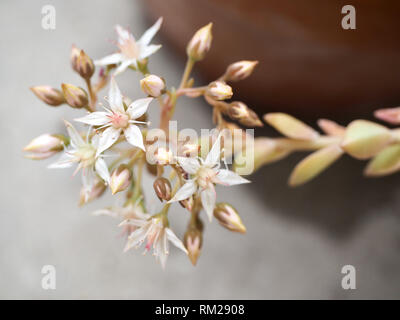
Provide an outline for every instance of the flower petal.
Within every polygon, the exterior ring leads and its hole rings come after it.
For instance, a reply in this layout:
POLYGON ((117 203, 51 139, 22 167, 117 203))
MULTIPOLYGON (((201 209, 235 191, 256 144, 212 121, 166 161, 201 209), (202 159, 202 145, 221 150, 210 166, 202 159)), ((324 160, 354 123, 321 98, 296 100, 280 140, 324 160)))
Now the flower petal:
POLYGON ((112 127, 109 127, 102 132, 99 140, 98 145, 96 156, 97 157, 105 150, 107 149, 114 144, 119 137, 121 132, 121 129, 116 129, 112 127))
POLYGON ((148 45, 150 46, 145 46, 140 49, 140 59, 144 59, 155 53, 157 51, 163 46, 161 45, 148 45))
POLYGON ((90 193, 94 186, 95 181, 95 177, 94 172, 92 168, 85 168, 85 170, 82 170, 82 179, 83 191, 85 195, 85 201, 87 201, 90 195, 90 193))
POLYGON ((123 42, 124 41, 129 40, 129 39, 134 36, 125 28, 120 25, 116 25, 115 28, 115 29, 117 33, 119 38, 118 40, 123 42))
POLYGON ((195 181, 196 180, 188 180, 176 193, 172 199, 167 202, 169 203, 184 200, 188 198, 195 193, 197 189, 197 185, 195 181))
POLYGON ((153 26, 146 30, 142 36, 138 41, 138 43, 139 43, 146 46, 147 45, 151 42, 152 39, 160 28, 161 25, 164 18, 160 17, 153 26))
POLYGON ((60 157, 56 162, 49 165, 48 168, 52 169, 57 168, 66 168, 71 167, 73 163, 71 160, 71 155, 67 154, 68 153, 63 153, 60 157))
POLYGON ((104 215, 109 216, 114 218, 118 218, 120 215, 117 209, 118 208, 103 208, 105 209, 100 209, 93 212, 92 214, 96 216, 99 216, 104 215))
POLYGON ((136 119, 142 116, 147 110, 150 103, 153 99, 154 98, 142 98, 144 99, 140 99, 136 100, 130 104, 127 110, 127 112, 132 120, 136 119))
POLYGON ((201 199, 203 207, 206 212, 210 222, 212 221, 213 213, 215 207, 216 199, 216 194, 215 189, 213 185, 209 185, 211 186, 207 188, 202 191, 201 192, 201 199))
POLYGON ((73 126, 72 124, 65 120, 64 120, 68 133, 71 139, 71 145, 76 148, 77 147, 86 144, 81 136, 73 126))
POLYGON ((184 169, 184 171, 190 174, 195 174, 198 170, 200 168, 200 164, 198 158, 182 157, 177 157, 178 162, 180 166, 184 169))
POLYGON ((122 57, 121 53, 115 53, 101 59, 94 61, 94 64, 98 66, 105 66, 113 64, 116 64, 122 61, 122 57))
POLYGON ((114 73, 115 76, 122 73, 123 72, 131 65, 133 64, 136 68, 137 67, 136 60, 134 59, 126 59, 128 60, 123 60, 120 65, 119 65, 114 73))
POLYGON ((169 228, 165 228, 165 230, 168 240, 172 242, 176 247, 180 249, 187 254, 188 254, 187 250, 180 239, 176 236, 174 232, 169 228))
POLYGON ((144 144, 143 141, 143 137, 142 133, 139 128, 135 125, 130 124, 128 128, 124 130, 124 134, 126 139, 130 144, 143 150, 145 150, 144 144))
POLYGON ((246 183, 252 182, 242 177, 236 173, 232 171, 224 169, 220 169, 217 175, 218 182, 217 180, 216 182, 218 183, 229 186, 241 184, 246 183))
POLYGON ((97 158, 96 162, 95 163, 95 168, 96 172, 103 180, 109 184, 110 182, 110 176, 106 162, 101 158, 97 158))
POLYGON ((207 156, 205 160, 205 165, 213 165, 220 162, 220 156, 221 152, 220 141, 221 135, 219 134, 217 138, 207 156))
POLYGON ((112 110, 112 111, 117 112, 124 113, 125 111, 123 104, 123 100, 122 95, 114 77, 112 77, 109 92, 109 103, 112 110))
POLYGON ((108 113, 104 112, 93 112, 83 117, 74 119, 75 121, 84 123, 89 125, 96 126, 100 126, 104 125, 110 121, 109 116, 108 118, 108 113))

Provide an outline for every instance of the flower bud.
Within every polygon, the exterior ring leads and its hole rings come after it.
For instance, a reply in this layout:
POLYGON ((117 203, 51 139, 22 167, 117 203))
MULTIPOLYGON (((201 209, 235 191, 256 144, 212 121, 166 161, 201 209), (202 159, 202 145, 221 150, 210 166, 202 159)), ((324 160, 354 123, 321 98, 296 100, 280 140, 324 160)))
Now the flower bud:
POLYGON ((148 75, 140 81, 141 90, 150 96, 154 97, 158 97, 163 93, 165 86, 165 81, 161 78, 155 75, 148 75))
POLYGON ((111 175, 110 183, 110 187, 112 194, 117 194, 115 193, 120 192, 128 188, 131 182, 132 178, 132 173, 131 171, 126 164, 121 164, 118 168, 114 169, 111 175))
POLYGON ((106 186, 102 180, 98 179, 97 180, 97 181, 89 192, 85 192, 85 188, 81 187, 79 206, 81 206, 90 202, 98 198, 103 194, 106 189, 106 186))
POLYGON ((207 88, 206 90, 206 94, 210 97, 215 100, 224 100, 229 99, 233 96, 232 88, 224 82, 222 81, 215 81, 211 83, 210 83, 207 88))
POLYGON ((241 120, 245 118, 249 117, 249 110, 250 110, 247 106, 247 105, 242 102, 238 101, 235 101, 229 104, 228 113, 229 117, 234 120, 241 120))
MULTIPOLYGON (((199 257, 201 253, 202 243, 203 243, 202 230, 198 228, 194 227, 189 227, 184 236, 184 244, 186 248, 188 251, 188 256, 193 265, 195 266, 199 257)), ((199 219, 200 223, 202 222, 199 219)))
POLYGON ((193 196, 192 196, 187 199, 179 201, 179 202, 181 206, 189 211, 191 211, 193 207, 194 204, 194 200, 193 196))
POLYGON ((235 208, 233 208, 230 204, 226 203, 218 203, 215 208, 214 211, 214 217, 218 220, 221 225, 229 230, 234 232, 245 233, 246 229, 242 222, 240 217, 235 208))
POLYGON ((169 201, 171 198, 172 189, 169 180, 163 177, 159 177, 154 181, 153 186, 155 192, 160 201, 169 201))
POLYGON ((259 61, 251 61, 243 60, 229 65, 223 77, 225 81, 237 81, 242 80, 250 76, 258 62, 259 61))
POLYGON ((44 134, 37 137, 30 142, 23 150, 33 154, 27 156, 28 158, 35 159, 39 160, 48 158, 57 153, 63 150, 64 146, 68 144, 68 140, 65 136, 61 135, 56 135, 44 134))
POLYGON ((195 61, 198 61, 203 59, 205 55, 209 50, 211 46, 212 38, 212 23, 208 24, 197 31, 190 41, 187 47, 187 54, 189 58, 195 61))
POLYGON ((69 105, 74 108, 82 108, 88 106, 88 97, 86 91, 79 87, 69 84, 64 84, 63 82, 62 86, 61 84, 64 97, 68 105, 69 105))
POLYGON ((74 45, 73 44, 71 51, 70 59, 73 70, 77 72, 82 78, 87 79, 87 80, 91 78, 94 73, 95 69, 95 67, 93 61, 84 51, 84 50, 79 49, 74 45))
POLYGON ((53 88, 49 86, 36 86, 30 88, 33 93, 41 100, 47 104, 53 106, 58 106, 66 102, 62 93, 60 90, 53 88))
POLYGON ((252 127, 262 127, 263 125, 262 121, 260 120, 258 116, 253 110, 249 109, 248 110, 248 116, 244 118, 239 120, 240 123, 245 126, 252 127))

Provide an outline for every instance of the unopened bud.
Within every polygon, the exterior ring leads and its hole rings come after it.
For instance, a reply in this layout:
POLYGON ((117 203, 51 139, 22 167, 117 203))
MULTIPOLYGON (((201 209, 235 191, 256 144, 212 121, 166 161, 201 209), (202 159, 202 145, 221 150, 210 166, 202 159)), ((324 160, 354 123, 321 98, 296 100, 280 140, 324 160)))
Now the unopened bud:
POLYGON ((228 113, 229 117, 234 120, 240 120, 248 117, 249 115, 249 109, 245 103, 239 101, 235 101, 229 104, 228 113))
POLYGON ((74 45, 73 44, 71 51, 70 59, 71 61, 71 65, 74 71, 76 71, 82 78, 86 79, 90 79, 94 73, 95 69, 95 67, 93 61, 84 51, 84 50, 79 49, 74 45))
POLYGON ((81 206, 90 202, 98 198, 103 194, 106 189, 106 186, 102 180, 98 179, 98 181, 97 181, 89 192, 85 192, 85 188, 82 187, 80 194, 79 206, 81 206))
POLYGON ((210 83, 207 88, 206 90, 206 94, 210 97, 215 100, 224 100, 229 99, 233 96, 232 88, 224 82, 222 81, 215 81, 211 83, 210 83))
POLYGON ((187 47, 187 54, 192 60, 197 61, 202 60, 205 56, 205 55, 209 50, 211 46, 212 38, 212 23, 208 24, 197 31, 190 41, 187 47))
POLYGON ((250 76, 258 62, 259 61, 251 61, 243 60, 229 65, 223 77, 226 81, 237 81, 242 80, 250 76))
POLYGON ((239 121, 242 125, 250 127, 262 127, 263 125, 262 121, 260 119, 256 113, 253 110, 249 109, 248 110, 248 116, 241 119, 239 119, 239 121))
POLYGON ((214 211, 214 216, 222 226, 226 228, 231 231, 242 233, 246 233, 246 229, 242 222, 240 217, 235 208, 233 208, 230 204, 226 203, 218 203, 215 208, 214 211))
POLYGON ((31 159, 35 159, 39 160, 48 158, 57 153, 63 150, 65 145, 69 143, 67 138, 62 135, 58 135, 44 134, 37 137, 30 142, 23 150, 27 152, 31 152, 31 154, 26 156, 31 159))
POLYGON ((161 78, 155 75, 148 75, 140 81, 141 90, 150 96, 154 97, 158 97, 163 93, 165 86, 165 81, 161 78))
MULTIPOLYGON (((193 265, 196 265, 198 259, 201 253, 201 250, 203 241, 202 232, 202 228, 198 228, 193 226, 190 226, 186 232, 184 236, 184 244, 186 248, 188 251, 188 256, 193 265)), ((200 219, 198 221, 201 223, 200 219)))
POLYGON ((112 194, 115 194, 124 190, 128 188, 131 182, 132 178, 132 173, 131 171, 126 164, 121 164, 118 168, 114 169, 111 175, 110 183, 110 187, 112 194))
POLYGON ((154 181, 153 186, 155 192, 160 201, 164 201, 162 200, 168 201, 171 199, 172 189, 169 180, 163 177, 159 177, 154 181))
POLYGON ((74 108, 82 108, 87 106, 88 104, 88 97, 86 91, 79 87, 73 86, 75 85, 67 84, 64 83, 61 85, 64 97, 68 105, 69 105, 74 108))
POLYGON ((191 211, 193 207, 194 203, 194 199, 193 196, 191 196, 187 199, 183 200, 179 201, 179 202, 181 206, 189 211, 191 211))
POLYGON ((60 90, 53 88, 49 86, 36 86, 30 88, 33 93, 41 100, 47 104, 53 106, 58 106, 66 102, 62 93, 60 90))

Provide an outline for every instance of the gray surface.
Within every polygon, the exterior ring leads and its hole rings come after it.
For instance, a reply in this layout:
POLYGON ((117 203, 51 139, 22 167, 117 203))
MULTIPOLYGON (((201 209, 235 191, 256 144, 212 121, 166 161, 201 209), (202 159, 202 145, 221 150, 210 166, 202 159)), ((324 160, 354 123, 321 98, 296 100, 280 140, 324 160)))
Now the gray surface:
MULTIPOLYGON (((361 179, 361 164, 346 158, 316 181, 302 188, 292 190, 286 187, 286 177, 297 159, 292 158, 263 170, 253 184, 217 190, 219 199, 233 202, 240 212, 248 229, 246 236, 228 233, 216 223, 206 226, 204 249, 197 268, 193 268, 186 257, 173 249, 164 272, 151 256, 142 257, 140 251, 122 254, 123 241, 118 235, 117 222, 111 218, 90 216, 90 212, 112 201, 109 197, 82 209, 77 208, 79 179, 72 179, 70 170, 49 171, 45 167, 48 162, 33 162, 22 158, 21 148, 33 137, 45 132, 63 131, 61 118, 71 119, 76 113, 65 107, 50 109, 35 98, 27 87, 40 84, 58 85, 61 81, 78 83, 78 77, 70 71, 68 59, 70 44, 75 43, 96 58, 110 53, 113 48, 107 39, 114 39, 113 24, 130 25, 134 33, 140 35, 147 25, 142 9, 136 1, 30 1, 0 1, 1 37, 2 41, 0 83, 1 96, 0 139, 2 153, 0 158, 1 176, 0 189, 1 201, 0 224, 0 298, 7 298, 221 298, 400 298, 400 226, 398 209, 400 205, 398 176, 377 180, 361 179), (41 287, 41 266, 52 263, 57 269, 57 290, 45 292, 41 287), (57 11, 57 28, 54 32, 41 29, 41 5, 55 4, 57 11), (357 269, 357 291, 341 290, 341 266, 352 263, 357 269)), ((209 108, 201 102, 188 101, 178 105, 178 120, 182 127, 207 128, 211 126, 209 108)), ((170 83, 178 84, 182 63, 166 48, 152 58, 151 70, 167 78, 170 83)), ((131 97, 141 97, 136 74, 129 73, 120 77, 121 89, 131 97)), ((179 236, 183 234, 187 216, 175 206, 172 222, 179 236)), ((152 206, 158 204, 153 197, 152 206)))

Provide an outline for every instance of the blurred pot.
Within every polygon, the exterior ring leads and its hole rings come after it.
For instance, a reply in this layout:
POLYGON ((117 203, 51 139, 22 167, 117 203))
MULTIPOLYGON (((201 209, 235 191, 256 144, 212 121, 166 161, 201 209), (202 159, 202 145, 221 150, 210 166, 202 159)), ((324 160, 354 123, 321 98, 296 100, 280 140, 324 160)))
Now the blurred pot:
POLYGON ((214 38, 211 50, 205 60, 197 65, 207 80, 213 80, 221 74, 229 63, 244 59, 261 61, 250 78, 236 84, 235 100, 242 98, 261 113, 273 111, 285 111, 298 115, 315 117, 330 116, 362 116, 377 108, 392 106, 400 104, 400 43, 398 35, 400 31, 400 2, 395 0, 354 0, 350 3, 356 8, 357 30, 343 30, 341 26, 341 8, 349 2, 336 0, 325 1, 317 0, 169 0, 146 0, 152 19, 162 15, 165 20, 162 32, 169 42, 183 54, 187 43, 196 29, 212 21, 214 38))

